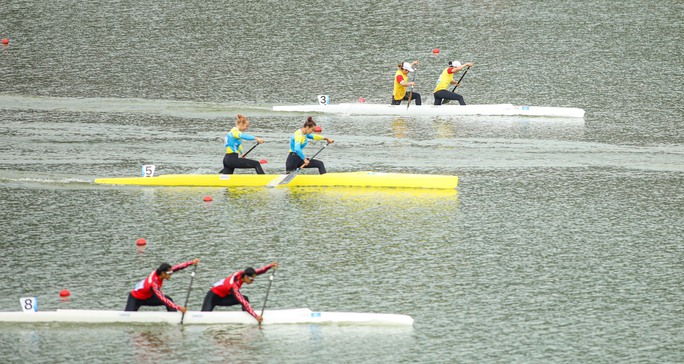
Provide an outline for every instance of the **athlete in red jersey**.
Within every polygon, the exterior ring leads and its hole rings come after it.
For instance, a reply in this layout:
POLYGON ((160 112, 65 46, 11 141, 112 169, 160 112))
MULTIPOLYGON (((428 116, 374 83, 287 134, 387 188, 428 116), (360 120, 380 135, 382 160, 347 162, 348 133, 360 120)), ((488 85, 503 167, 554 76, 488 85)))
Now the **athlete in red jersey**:
POLYGON ((262 317, 256 314, 250 305, 248 297, 241 294, 240 289, 243 283, 252 284, 257 275, 265 274, 270 268, 277 269, 278 264, 275 260, 273 263, 257 269, 249 267, 244 270, 236 272, 228 277, 216 282, 213 286, 207 293, 203 302, 202 311, 212 311, 217 306, 229 306, 239 304, 242 306, 242 310, 247 312, 254 317, 260 324, 262 321, 262 317))
POLYGON ((164 280, 168 280, 174 272, 184 269, 191 265, 197 265, 200 261, 197 257, 194 260, 172 266, 167 263, 163 263, 145 279, 137 283, 129 295, 125 311, 137 311, 142 306, 166 306, 167 311, 180 311, 184 313, 187 311, 187 307, 182 307, 174 303, 172 299, 161 291, 161 288, 164 280))

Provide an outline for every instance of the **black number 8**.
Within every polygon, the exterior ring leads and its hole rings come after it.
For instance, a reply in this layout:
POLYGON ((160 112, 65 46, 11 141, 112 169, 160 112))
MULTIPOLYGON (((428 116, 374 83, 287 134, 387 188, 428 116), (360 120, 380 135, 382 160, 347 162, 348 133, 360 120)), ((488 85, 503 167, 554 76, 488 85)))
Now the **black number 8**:
POLYGON ((26 299, 24 302, 24 308, 28 310, 33 309, 33 300, 31 299, 26 299))

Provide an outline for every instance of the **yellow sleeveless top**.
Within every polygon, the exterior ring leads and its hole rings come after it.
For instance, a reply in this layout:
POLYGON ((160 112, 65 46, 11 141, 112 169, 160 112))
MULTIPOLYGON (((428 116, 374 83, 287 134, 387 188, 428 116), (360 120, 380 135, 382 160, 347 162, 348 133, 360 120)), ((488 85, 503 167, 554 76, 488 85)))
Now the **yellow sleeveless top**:
POLYGON ((406 87, 397 82, 397 76, 401 75, 404 79, 406 81, 408 81, 408 76, 403 74, 402 70, 400 69, 395 73, 393 81, 394 85, 393 90, 393 94, 394 100, 401 100, 405 97, 406 93, 406 87))
POLYGON ((454 78, 454 73, 450 74, 448 73, 449 67, 447 67, 441 74, 439 78, 438 82, 433 92, 434 93, 441 90, 447 90, 454 78))

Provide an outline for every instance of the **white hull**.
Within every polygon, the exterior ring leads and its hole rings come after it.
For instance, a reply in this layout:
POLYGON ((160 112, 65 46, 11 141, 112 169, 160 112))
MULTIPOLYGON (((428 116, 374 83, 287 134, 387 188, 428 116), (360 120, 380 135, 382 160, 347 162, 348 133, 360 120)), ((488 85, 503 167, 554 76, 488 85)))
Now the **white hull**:
MULTIPOLYGON (((94 310, 58 310, 56 311, 22 312, 0 312, 0 323, 12 322, 17 323, 57 322, 64 323, 96 323, 105 324, 120 323, 143 324, 180 324, 181 312, 151 311, 130 312, 120 311, 94 310)), ((305 308, 297 309, 275 310, 268 310, 264 312, 262 325, 281 324, 338 324, 361 325, 413 325, 413 319, 408 315, 341 312, 315 312, 305 308)), ((215 311, 211 312, 189 311, 184 316, 183 324, 192 325, 231 324, 245 324, 256 325, 257 321, 248 313, 240 311, 215 311)))
POLYGON ((397 106, 384 104, 350 103, 323 105, 293 105, 273 106, 273 111, 328 113, 354 115, 386 115, 409 116, 447 116, 470 115, 513 116, 528 116, 574 118, 583 118, 585 113, 583 109, 575 108, 553 107, 525 106, 517 106, 509 104, 467 105, 462 106, 452 103, 438 106, 432 105, 425 105, 417 106, 413 104, 408 108, 405 103, 397 106))

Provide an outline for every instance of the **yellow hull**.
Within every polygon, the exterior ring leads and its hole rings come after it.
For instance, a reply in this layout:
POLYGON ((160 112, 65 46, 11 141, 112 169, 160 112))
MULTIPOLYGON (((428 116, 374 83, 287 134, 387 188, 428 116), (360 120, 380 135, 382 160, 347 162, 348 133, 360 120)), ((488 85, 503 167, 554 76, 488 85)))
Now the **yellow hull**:
POLYGON ((215 174, 207 175, 163 175, 152 177, 101 178, 93 181, 97 184, 154 186, 226 187, 352 187, 411 188, 434 189, 456 189, 458 182, 457 176, 364 172, 351 172, 347 173, 327 173, 323 175, 300 174, 296 176, 288 183, 284 185, 277 185, 284 175, 252 175, 248 174, 226 175, 215 174))

